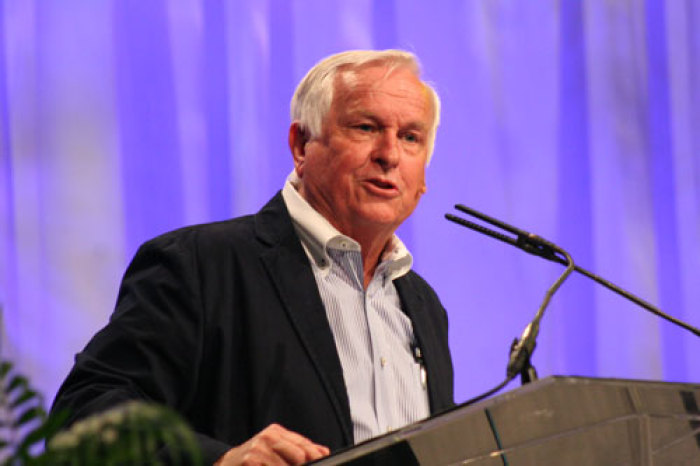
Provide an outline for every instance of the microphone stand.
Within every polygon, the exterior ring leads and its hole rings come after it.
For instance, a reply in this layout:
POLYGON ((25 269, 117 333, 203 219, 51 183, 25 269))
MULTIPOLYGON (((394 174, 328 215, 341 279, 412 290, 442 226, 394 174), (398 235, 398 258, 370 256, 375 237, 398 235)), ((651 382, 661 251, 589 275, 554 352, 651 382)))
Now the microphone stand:
MULTIPOLYGON (((529 354, 524 360, 523 366, 519 372, 520 377, 521 381, 521 385, 525 385, 534 381, 538 380, 538 375, 536 369, 531 362, 531 357, 529 354)), ((517 347, 518 341, 516 337, 512 343, 510 349, 510 354, 513 354, 517 347)))
MULTIPOLYGON (((567 260, 555 254, 554 245, 549 242, 549 246, 532 244, 528 240, 529 236, 545 241, 531 233, 518 229, 463 205, 458 204, 454 207, 465 213, 517 235, 517 237, 513 238, 475 223, 450 214, 444 214, 448 220, 474 230, 501 241, 512 245, 529 253, 563 265, 568 265, 567 260)), ((684 329, 700 337, 700 329, 665 313, 655 306, 605 279, 575 264, 574 270, 629 300, 655 315, 684 329)))
POLYGON ((508 365, 506 371, 506 377, 499 385, 484 393, 467 401, 463 405, 471 405, 498 392, 520 373, 522 385, 537 380, 537 373, 531 362, 531 357, 536 346, 536 341, 539 331, 539 325, 545 310, 553 295, 572 272, 575 266, 572 258, 566 251, 552 243, 536 235, 519 230, 512 226, 486 216, 478 212, 461 205, 455 205, 457 209, 481 219, 511 233, 516 235, 516 239, 494 231, 472 222, 450 214, 445 215, 448 220, 478 231, 514 245, 533 254, 549 258, 555 258, 568 265, 565 270, 548 290, 534 318, 526 327, 519 339, 515 338, 511 345, 508 365))
POLYGON ((534 234, 519 229, 458 203, 454 208, 515 235, 511 237, 501 232, 495 231, 473 222, 451 214, 445 214, 446 219, 453 222, 514 246, 529 253, 566 266, 565 270, 548 291, 534 319, 525 329, 520 339, 515 339, 511 346, 509 362, 507 368, 507 376, 499 385, 484 393, 464 402, 462 406, 471 405, 496 393, 504 387, 515 377, 520 374, 522 383, 525 384, 537 379, 537 373, 530 360, 536 345, 536 338, 539 331, 539 324, 545 309, 553 295, 565 280, 574 270, 633 302, 657 316, 683 328, 700 337, 700 330, 663 312, 658 308, 603 278, 576 265, 570 255, 560 247, 534 234))

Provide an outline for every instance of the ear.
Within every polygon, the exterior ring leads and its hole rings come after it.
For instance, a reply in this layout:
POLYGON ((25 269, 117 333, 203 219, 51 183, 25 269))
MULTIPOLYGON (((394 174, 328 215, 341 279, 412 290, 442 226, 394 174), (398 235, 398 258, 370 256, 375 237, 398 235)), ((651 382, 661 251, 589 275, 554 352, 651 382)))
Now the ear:
POLYGON ((301 179, 303 175, 305 158, 306 154, 305 150, 308 137, 305 131, 300 126, 298 121, 293 121, 289 129, 288 142, 293 158, 296 174, 301 179))

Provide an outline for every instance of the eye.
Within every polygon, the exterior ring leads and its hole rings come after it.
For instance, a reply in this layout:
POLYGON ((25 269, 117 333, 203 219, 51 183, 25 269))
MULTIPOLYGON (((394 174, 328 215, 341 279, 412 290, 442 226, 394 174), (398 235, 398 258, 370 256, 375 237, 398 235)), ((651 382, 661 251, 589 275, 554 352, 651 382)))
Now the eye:
POLYGON ((368 123, 362 123, 355 126, 356 129, 362 132, 371 132, 374 130, 374 126, 368 123))
POLYGON ((408 142, 412 143, 416 143, 420 142, 421 139, 418 134, 417 134, 413 132, 408 132, 402 135, 402 139, 408 142))

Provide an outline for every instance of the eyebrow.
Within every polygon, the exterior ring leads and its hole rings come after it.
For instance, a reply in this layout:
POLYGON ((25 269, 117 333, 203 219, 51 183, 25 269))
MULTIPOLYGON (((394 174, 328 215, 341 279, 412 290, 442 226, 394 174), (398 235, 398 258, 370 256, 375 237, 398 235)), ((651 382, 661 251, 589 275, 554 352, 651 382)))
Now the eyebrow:
MULTIPOLYGON (((375 114, 366 110, 359 109, 355 110, 350 109, 347 113, 345 119, 350 120, 354 118, 365 118, 373 121, 381 124, 381 119, 375 114)), ((409 122, 401 127, 400 129, 405 129, 422 131, 427 132, 428 130, 428 125, 418 120, 409 122)))

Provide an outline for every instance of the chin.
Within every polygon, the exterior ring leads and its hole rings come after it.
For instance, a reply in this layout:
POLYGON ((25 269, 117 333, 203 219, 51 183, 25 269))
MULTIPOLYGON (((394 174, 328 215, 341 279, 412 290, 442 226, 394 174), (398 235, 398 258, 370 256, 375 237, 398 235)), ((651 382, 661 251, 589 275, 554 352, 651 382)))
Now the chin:
POLYGON ((361 217, 365 223, 380 226, 397 228, 403 222, 403 217, 399 216, 394 212, 390 213, 386 212, 375 212, 365 212, 361 217))
POLYGON ((364 223, 379 226, 396 228, 410 215, 411 211, 407 212, 403 204, 388 202, 375 202, 362 204, 355 210, 357 219, 364 223))

